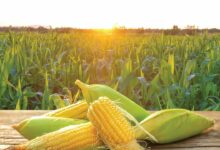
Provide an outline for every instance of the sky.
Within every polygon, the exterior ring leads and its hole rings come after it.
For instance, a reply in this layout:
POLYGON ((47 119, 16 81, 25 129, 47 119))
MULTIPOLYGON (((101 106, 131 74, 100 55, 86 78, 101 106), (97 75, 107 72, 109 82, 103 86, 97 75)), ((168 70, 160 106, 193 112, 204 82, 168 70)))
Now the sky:
POLYGON ((200 28, 220 28, 220 0, 0 0, 0 26, 6 26, 10 25, 15 26, 32 26, 36 25, 58 27, 92 28, 109 28, 123 26, 130 28, 172 28, 173 25, 177 25, 182 28, 184 28, 188 25, 194 25, 200 28))

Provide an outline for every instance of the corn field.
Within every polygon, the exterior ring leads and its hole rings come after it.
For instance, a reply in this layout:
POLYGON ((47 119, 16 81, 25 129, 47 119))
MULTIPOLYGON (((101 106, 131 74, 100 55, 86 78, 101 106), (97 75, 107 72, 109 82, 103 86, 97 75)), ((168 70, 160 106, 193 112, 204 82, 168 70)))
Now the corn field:
POLYGON ((145 34, 118 34, 99 32, 85 32, 59 33, 51 31, 46 33, 30 32, 0 32, 0 109, 52 109, 62 107, 82 98, 82 94, 74 83, 77 78, 89 84, 96 83, 105 84, 117 90, 145 108, 149 110, 158 110, 168 108, 184 108, 192 110, 220 110, 220 35, 205 33, 191 36, 185 35, 145 34))

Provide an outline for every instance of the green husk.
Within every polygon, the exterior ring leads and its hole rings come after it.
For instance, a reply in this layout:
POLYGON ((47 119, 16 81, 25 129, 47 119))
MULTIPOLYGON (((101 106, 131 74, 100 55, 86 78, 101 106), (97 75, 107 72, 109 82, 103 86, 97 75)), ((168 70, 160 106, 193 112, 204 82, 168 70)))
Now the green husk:
MULTIPOLYGON (((140 123, 140 127, 141 126, 156 138, 159 141, 154 141, 152 142, 161 143, 169 143, 185 139, 198 134, 202 132, 212 126, 213 126, 214 122, 214 121, 208 118, 188 110, 182 109, 168 109, 166 110, 159 111, 155 113, 154 113, 140 123)), ((137 126, 136 129, 136 134, 138 139, 149 139, 148 135, 142 130, 137 126)))
POLYGON ((26 138, 30 140, 36 137, 43 135, 47 133, 52 132, 64 127, 71 125, 76 125, 88 122, 87 120, 78 119, 74 119, 57 117, 49 117, 41 116, 39 117, 32 117, 28 119, 24 120, 17 124, 12 126, 15 129, 22 135, 26 138))
POLYGON ((116 102, 117 102, 118 106, 122 108, 135 117, 136 120, 140 122, 141 121, 147 117, 148 117, 150 113, 140 106, 128 98, 117 91, 105 85, 98 84, 94 84, 90 85, 84 83, 78 80, 76 80, 75 84, 77 84, 82 91, 84 97, 87 102, 90 103, 96 100, 100 97, 105 96, 116 102))

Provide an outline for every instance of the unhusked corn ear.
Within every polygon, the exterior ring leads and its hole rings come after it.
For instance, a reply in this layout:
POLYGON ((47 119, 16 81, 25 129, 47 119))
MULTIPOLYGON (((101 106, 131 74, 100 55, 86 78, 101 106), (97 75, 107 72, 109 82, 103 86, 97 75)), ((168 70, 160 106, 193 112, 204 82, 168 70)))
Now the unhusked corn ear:
POLYGON ((53 132, 47 134, 36 138, 22 145, 14 146, 9 149, 11 150, 80 150, 91 149, 99 146, 103 144, 102 143, 98 136, 97 132, 94 126, 89 122, 84 124, 78 125, 69 126, 53 132))
POLYGON ((75 125, 84 123, 88 122, 87 120, 77 119, 65 118, 57 117, 53 117, 41 116, 39 117, 32 117, 28 119, 24 120, 19 123, 12 126, 15 129, 22 135, 29 140, 47 133, 52 132, 64 127, 71 125, 75 125))
POLYGON ((45 114, 44 116, 57 117, 71 118, 82 119, 86 119, 87 112, 88 108, 88 105, 86 101, 84 100, 78 102, 65 107, 55 110, 45 114))
MULTIPOLYGON (((182 109, 166 109, 168 110, 163 110, 156 112, 152 114, 147 118, 141 122, 140 121, 140 125, 156 138, 158 143, 169 143, 181 140, 198 134, 210 127, 214 125, 214 121, 210 119, 198 114, 188 110, 182 109)), ((138 139, 148 139, 148 135, 144 134, 146 133, 138 127, 136 127, 136 135, 138 139)))
POLYGON ((118 106, 122 108, 132 115, 137 121, 141 121, 151 114, 143 108, 127 97, 123 95, 117 91, 105 85, 97 84, 93 84, 89 85, 84 83, 79 80, 77 80, 76 79, 75 84, 79 86, 79 87, 82 91, 83 95, 85 99, 88 103, 91 103, 96 100, 100 97, 102 96, 106 96, 110 98, 112 100, 118 102, 118 106))
POLYGON ((98 133, 103 141, 110 149, 115 150, 137 150, 142 149, 140 145, 136 142, 134 130, 133 128, 123 115, 124 114, 120 111, 118 106, 112 102, 109 98, 105 97, 100 97, 100 98, 92 103, 89 107, 87 116, 92 123, 95 127, 98 133))

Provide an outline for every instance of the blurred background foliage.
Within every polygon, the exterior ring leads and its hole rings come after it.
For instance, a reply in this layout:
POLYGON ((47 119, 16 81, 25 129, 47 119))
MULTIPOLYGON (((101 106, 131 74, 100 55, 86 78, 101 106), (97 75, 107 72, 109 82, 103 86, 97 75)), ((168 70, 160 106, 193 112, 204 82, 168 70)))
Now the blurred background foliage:
POLYGON ((167 108, 183 108, 195 110, 220 110, 220 34, 215 34, 201 33, 189 36, 189 35, 142 34, 135 33, 129 34, 124 33, 98 32, 84 32, 59 33, 51 31, 46 33, 32 32, 0 32, 0 109, 50 109, 59 108, 70 104, 79 99, 83 98, 80 92, 74 83, 77 78, 89 84, 95 83, 106 84, 122 93, 137 103, 150 110, 157 110, 167 108))

